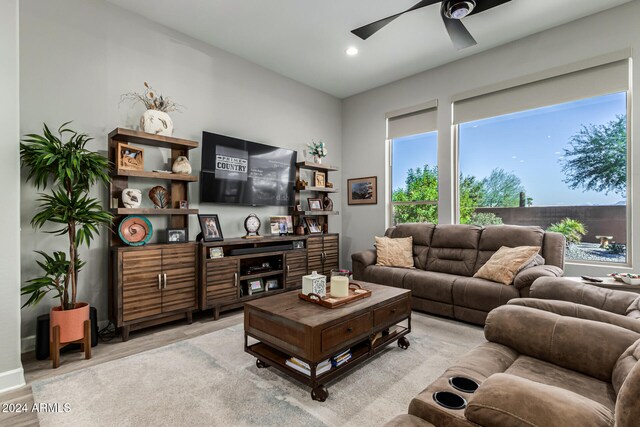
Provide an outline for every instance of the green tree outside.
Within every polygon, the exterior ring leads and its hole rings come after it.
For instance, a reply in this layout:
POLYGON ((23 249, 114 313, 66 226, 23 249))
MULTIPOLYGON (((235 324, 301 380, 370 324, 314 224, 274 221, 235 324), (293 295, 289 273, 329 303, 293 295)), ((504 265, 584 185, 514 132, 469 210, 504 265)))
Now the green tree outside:
POLYGON ((511 172, 507 172, 499 167, 491 171, 490 175, 482 180, 483 192, 483 197, 481 203, 481 207, 518 207, 520 204, 520 193, 525 192, 525 188, 522 184, 521 179, 511 172))

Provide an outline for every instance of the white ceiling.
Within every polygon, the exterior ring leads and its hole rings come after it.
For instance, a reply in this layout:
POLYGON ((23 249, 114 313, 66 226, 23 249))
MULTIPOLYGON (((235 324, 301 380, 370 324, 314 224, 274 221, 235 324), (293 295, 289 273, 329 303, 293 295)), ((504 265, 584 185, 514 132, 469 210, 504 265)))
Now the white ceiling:
POLYGON ((344 98, 364 91, 447 63, 627 2, 632 0, 517 0, 468 18, 463 21, 477 41, 478 45, 459 52, 453 48, 439 15, 439 5, 433 5, 400 17, 365 42, 351 34, 350 30, 413 6, 418 0, 204 0, 107 0, 112 3, 195 38, 230 52, 274 71, 340 98, 344 98), (356 46, 360 52, 356 57, 346 57, 344 50, 350 46, 356 46))

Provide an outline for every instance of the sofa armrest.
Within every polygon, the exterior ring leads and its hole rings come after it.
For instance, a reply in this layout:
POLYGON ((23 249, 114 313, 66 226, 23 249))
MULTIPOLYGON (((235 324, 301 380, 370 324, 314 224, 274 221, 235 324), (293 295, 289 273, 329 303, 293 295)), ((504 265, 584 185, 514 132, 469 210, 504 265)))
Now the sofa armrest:
POLYGON ((509 301, 508 304, 513 305, 518 305, 537 309, 565 316, 569 316, 577 318, 591 320, 610 324, 628 329, 640 334, 640 320, 635 319, 598 309, 588 306, 571 302, 555 300, 545 300, 533 298, 517 298, 509 301))
POLYGON ((611 410, 601 404, 574 392, 512 375, 499 373, 489 377, 472 396, 465 411, 465 417, 470 421, 483 426, 497 425, 504 426, 550 426, 555 425, 596 426, 611 427, 614 422, 614 415, 611 410))
POLYGON ((489 341, 507 346, 522 354, 546 361, 571 370, 577 371, 604 381, 611 381, 611 373, 616 362, 628 347, 640 338, 640 334, 615 325, 561 315, 533 308, 509 304, 497 308, 490 312, 485 323, 485 337, 489 341))
POLYGON ((564 271, 560 268, 552 265, 539 265, 521 271, 514 277, 514 285, 516 289, 522 289, 533 284, 535 280, 541 277, 561 277, 564 271))
POLYGON ((351 255, 352 260, 353 278, 356 280, 363 280, 363 275, 364 269, 368 266, 376 264, 377 254, 375 249, 369 249, 363 251, 357 252, 351 255))
POLYGON ((531 287, 529 296, 533 298, 560 300, 586 305, 603 310, 622 315, 626 315, 628 309, 640 296, 637 294, 616 290, 607 289, 582 283, 574 280, 559 278, 542 277, 536 280, 531 287))

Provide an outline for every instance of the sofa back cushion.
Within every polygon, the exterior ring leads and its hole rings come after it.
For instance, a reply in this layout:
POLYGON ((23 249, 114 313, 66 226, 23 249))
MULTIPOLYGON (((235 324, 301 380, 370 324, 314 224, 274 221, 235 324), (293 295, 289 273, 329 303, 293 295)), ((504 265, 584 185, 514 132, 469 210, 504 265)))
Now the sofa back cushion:
POLYGON ((470 225, 437 225, 433 233, 430 246, 427 257, 426 270, 459 275, 468 277, 473 275, 478 251, 478 245, 482 229, 481 227, 470 225))
POLYGON ((473 269, 473 273, 477 272, 493 255, 497 251, 503 246, 509 247, 530 246, 542 246, 545 233, 541 227, 534 226, 498 225, 490 226, 483 228, 478 247, 478 255, 473 269))
POLYGON ((640 361, 640 339, 627 349, 618 360, 614 368, 612 382, 617 395, 615 413, 617 427, 627 427, 636 426, 640 417, 640 405, 638 405, 638 397, 640 394, 640 361))
POLYGON ((566 244, 566 239, 562 234, 555 232, 545 232, 544 235, 542 251, 542 255, 545 259, 545 265, 552 265, 564 269, 564 259, 566 244))
POLYGON ((388 229, 385 235, 392 238, 402 238, 413 237, 413 248, 414 266, 419 269, 426 269, 427 259, 430 246, 434 230, 436 226, 430 223, 407 223, 405 224, 400 224, 395 227, 388 229))

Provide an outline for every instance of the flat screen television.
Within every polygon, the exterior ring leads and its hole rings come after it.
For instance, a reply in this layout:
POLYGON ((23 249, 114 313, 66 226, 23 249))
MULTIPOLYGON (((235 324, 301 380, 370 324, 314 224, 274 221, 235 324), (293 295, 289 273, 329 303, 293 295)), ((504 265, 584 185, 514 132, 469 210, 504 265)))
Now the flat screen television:
POLYGON ((200 201, 204 203, 221 203, 251 205, 289 206, 293 204, 296 168, 297 151, 267 145, 203 131, 202 146, 201 180, 200 184, 201 192, 200 201))

